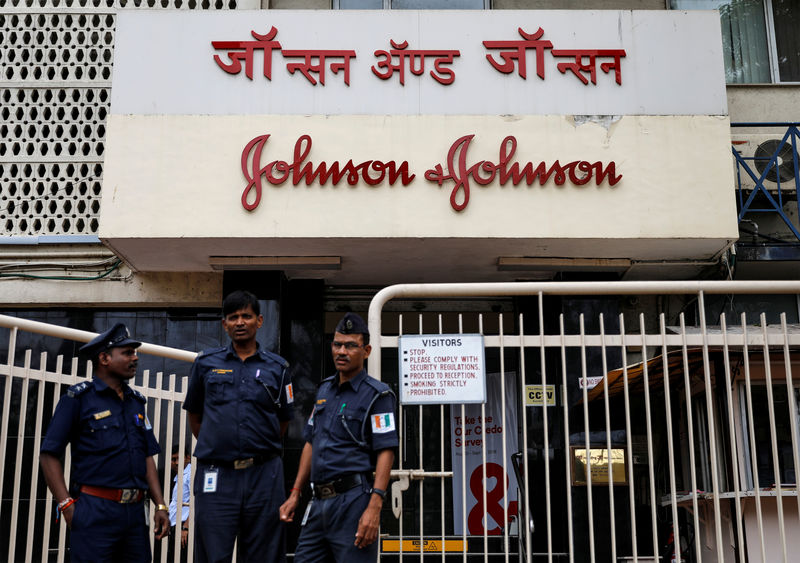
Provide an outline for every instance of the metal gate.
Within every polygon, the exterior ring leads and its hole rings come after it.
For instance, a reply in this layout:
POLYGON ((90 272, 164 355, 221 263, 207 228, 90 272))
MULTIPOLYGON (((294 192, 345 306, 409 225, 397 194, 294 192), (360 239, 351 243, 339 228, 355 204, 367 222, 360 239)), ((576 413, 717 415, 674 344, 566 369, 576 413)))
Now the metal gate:
POLYGON ((402 435, 391 494, 395 519, 383 518, 382 558, 386 560, 545 561, 786 561, 800 549, 800 506, 794 469, 798 466, 798 380, 800 329, 786 320, 799 318, 797 297, 788 299, 787 312, 768 311, 730 316, 730 301, 750 295, 800 294, 798 282, 594 282, 400 285, 383 289, 371 302, 369 317, 373 348, 369 366, 371 374, 400 387, 398 348, 402 334, 482 334, 486 349, 486 374, 494 374, 501 391, 493 404, 401 405, 398 419, 402 435), (476 297, 530 297, 534 301, 509 320, 506 313, 435 315, 433 328, 429 313, 399 315, 392 330, 383 330, 388 315, 382 309, 390 300, 461 299, 476 297), (623 310, 611 316, 600 307, 568 307, 585 298, 602 298, 623 310), (467 431, 470 417, 484 423, 480 440, 454 439, 467 431), (501 426, 502 440, 490 440, 485 423, 501 426), (553 314, 547 304, 558 296, 565 308, 553 314))
MULTIPOLYGON (((8 357, 0 366, 0 380, 3 384, 2 399, 2 421, 0 425, 0 492, 2 496, 0 507, 0 559, 7 561, 65 561, 66 526, 56 522, 53 496, 40 477, 39 456, 42 435, 60 397, 68 387, 91 376, 91 363, 80 367, 78 358, 50 357, 44 352, 34 359, 32 350, 25 349, 19 362, 16 342, 19 331, 26 331, 62 339, 86 342, 95 337, 94 333, 0 314, 0 327, 9 328, 8 357)), ((156 436, 163 436, 159 443, 168 460, 174 443, 182 451, 188 447, 186 413, 181 409, 186 381, 177 375, 144 371, 136 387, 147 399, 147 412, 156 436)), ((138 352, 192 363, 196 352, 143 343, 138 352)), ((159 477, 166 502, 172 489, 169 462, 159 464, 160 453, 154 460, 165 469, 159 477)), ((156 551, 157 561, 167 562, 166 539, 156 551)), ((64 464, 67 482, 69 482, 70 451, 67 447, 64 464)), ((191 562, 194 529, 191 517, 188 555, 191 562)), ((180 561, 181 546, 179 540, 175 548, 175 561, 180 561)), ((177 506, 179 520, 183 510, 193 510, 193 506, 183 508, 179 502, 177 506)), ((179 456, 179 475, 183 470, 183 457, 179 456)))
MULTIPOLYGON (((407 334, 482 334, 486 354, 486 377, 495 391, 484 404, 401 405, 398 417, 401 441, 381 530, 382 561, 788 561, 790 553, 800 552, 800 498, 797 493, 799 380, 792 375, 799 369, 798 282, 645 282, 641 283, 538 283, 409 285, 389 287, 375 295, 369 314, 373 351, 368 364, 372 375, 399 386, 398 343, 407 334), (516 299, 514 306, 498 312, 396 315, 383 309, 389 300, 462 300, 475 297, 516 299), (742 308, 750 313, 731 315, 731 301, 742 303, 751 293, 767 297, 742 308), (775 305, 781 298, 786 305, 784 312, 775 305)), ((14 350, 17 331, 28 330, 86 342, 94 335, 0 315, 0 326, 11 327, 8 360, 0 366, 3 388, 0 528, 9 545, 0 547, 0 557, 9 560, 64 559, 64 527, 53 526, 52 499, 39 478, 37 454, 43 427, 60 393, 79 377, 76 360, 52 359, 14 350)), ((168 437, 161 445, 169 452, 173 436, 186 436, 182 383, 173 377, 146 373, 141 386, 154 427, 168 437)), ((191 362, 195 353, 145 344, 142 353, 159 353, 191 362)), ((161 478, 165 493, 171 489, 167 470, 161 478)))

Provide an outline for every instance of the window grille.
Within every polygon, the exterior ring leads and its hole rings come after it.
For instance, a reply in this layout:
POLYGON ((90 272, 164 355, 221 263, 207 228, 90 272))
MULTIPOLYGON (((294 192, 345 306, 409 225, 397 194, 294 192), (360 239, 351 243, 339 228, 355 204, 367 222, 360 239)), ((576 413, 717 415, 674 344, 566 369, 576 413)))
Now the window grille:
POLYGON ((0 0, 0 236, 33 237, 52 235, 97 235, 107 116, 110 109, 111 85, 116 18, 115 11, 121 9, 237 9, 236 0, 0 0))

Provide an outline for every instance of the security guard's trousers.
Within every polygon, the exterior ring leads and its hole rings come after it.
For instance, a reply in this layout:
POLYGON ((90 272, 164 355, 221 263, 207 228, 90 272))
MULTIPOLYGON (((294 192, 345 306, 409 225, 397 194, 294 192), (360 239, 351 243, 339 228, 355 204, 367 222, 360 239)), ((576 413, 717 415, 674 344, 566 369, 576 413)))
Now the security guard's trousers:
POLYGON ((285 498, 282 458, 276 457, 267 462, 242 469, 230 467, 216 467, 198 462, 194 483, 195 505, 195 563, 219 563, 231 561, 235 542, 238 535, 237 563, 270 562, 281 563, 285 561, 285 529, 279 518, 279 509, 285 498), (204 491, 207 471, 216 471, 216 490, 211 492, 204 491))
POLYGON ((326 499, 313 499, 301 531, 294 559, 295 563, 376 563, 380 539, 363 548, 356 547, 354 543, 359 521, 370 500, 371 494, 362 486, 357 486, 332 498, 326 499))
POLYGON ((77 499, 70 530, 70 558, 73 563, 105 562, 148 563, 152 560, 144 502, 125 504, 83 493, 77 499))

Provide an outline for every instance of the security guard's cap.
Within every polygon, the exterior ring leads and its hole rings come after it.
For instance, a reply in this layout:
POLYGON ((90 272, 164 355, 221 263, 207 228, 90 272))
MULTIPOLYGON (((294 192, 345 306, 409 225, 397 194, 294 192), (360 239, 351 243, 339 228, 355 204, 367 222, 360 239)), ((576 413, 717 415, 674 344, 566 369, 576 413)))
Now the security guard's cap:
POLYGON ((80 347, 79 351, 81 355, 92 357, 110 348, 131 346, 135 348, 140 346, 141 342, 131 339, 130 334, 126 326, 122 323, 118 323, 110 329, 100 334, 91 341, 80 347))
POLYGON ((358 334, 369 335, 369 331, 367 323, 358 315, 349 311, 343 317, 337 325, 335 331, 341 334, 358 334))

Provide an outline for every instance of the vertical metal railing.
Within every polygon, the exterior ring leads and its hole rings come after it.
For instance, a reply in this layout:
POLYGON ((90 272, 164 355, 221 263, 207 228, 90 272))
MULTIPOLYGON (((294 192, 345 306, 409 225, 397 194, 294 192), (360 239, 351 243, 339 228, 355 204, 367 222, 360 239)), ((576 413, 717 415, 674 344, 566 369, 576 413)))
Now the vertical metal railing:
MULTIPOLYGON (((487 371, 498 373, 497 405, 475 407, 484 419, 493 411, 505 433, 499 445, 498 468, 488 468, 489 446, 484 438, 478 449, 475 473, 467 476, 466 441, 461 442, 459 459, 447 437, 454 415, 465 421, 465 405, 401 406, 397 428, 415 438, 402 442, 394 475, 413 484, 405 494, 392 487, 404 509, 395 525, 384 520, 384 538, 397 534, 397 549, 381 557, 417 560, 428 559, 425 545, 436 545, 436 560, 468 560, 479 554, 484 562, 514 561, 518 550, 526 561, 650 561, 673 558, 679 561, 787 561, 798 551, 800 502, 795 475, 800 459, 796 372, 800 357, 800 334, 781 315, 779 324, 769 324, 765 314, 736 322, 708 315, 707 295, 800 293, 800 282, 651 282, 647 283, 457 284, 387 288, 370 312, 373 347, 369 371, 390 381, 392 373, 381 374, 381 351, 398 346, 398 336, 380 332, 381 308, 391 298, 531 295, 537 298, 530 312, 508 317, 501 313, 460 313, 447 321, 438 313, 432 325, 438 334, 467 332, 465 326, 476 327, 493 359, 487 371), (544 300, 550 296, 642 295, 690 295, 696 304, 697 326, 688 326, 684 312, 670 319, 660 312, 636 312, 638 326, 627 328, 625 314, 619 314, 619 328, 609 329, 602 314, 595 319, 583 314, 567 320, 562 312, 548 320, 544 300), (510 503, 514 492, 504 480, 510 473, 511 435, 515 433, 519 449, 518 504, 510 503), (553 387, 556 405, 524 406, 527 386, 553 387), (481 532, 469 531, 470 510, 479 510, 481 532), (602 377, 596 388, 589 387, 589 372, 598 366, 602 377), (611 452, 622 449, 625 462, 612 464, 611 452), (586 459, 582 483, 577 478, 578 458, 586 459), (457 527, 453 515, 458 504, 462 515, 457 527), (593 454, 606 455, 592 468, 593 454), (460 488, 451 487, 455 475, 460 475, 460 488), (468 505, 467 494, 475 494, 476 504, 468 505), (508 525, 516 517, 515 533, 508 525), (506 428, 515 419, 519 428, 506 428), (529 335, 523 327, 536 325, 529 335)), ((77 361, 58 357, 51 372, 47 355, 16 349, 18 331, 44 328, 0 316, 0 326, 10 326, 8 360, 0 366, 4 386, 0 444, 3 523, 10 542, 0 557, 10 561, 35 559, 40 544, 64 561, 66 526, 53 524, 53 501, 38 474, 38 450, 45 424, 65 388, 91 373, 79 373, 77 361)), ((180 408, 185 380, 146 371, 140 390, 148 397, 148 414, 168 456, 174 443, 184 452, 188 439, 185 415, 180 408)), ((408 323, 399 318, 399 334, 429 326, 423 314, 408 323)), ((164 457, 165 472, 160 476, 166 497, 173 488, 164 457)), ((91 332, 61 336, 89 340, 91 332)), ((167 562, 164 544, 158 560, 167 562)), ((189 362, 194 354, 178 351, 189 362)))
MULTIPOLYGON (((499 401, 505 428, 507 413, 518 412, 521 467, 516 535, 503 525, 496 538, 488 532, 492 516, 487 506, 487 490, 499 490, 503 519, 510 517, 509 489, 488 473, 485 441, 479 453, 481 485, 476 492, 483 508, 481 534, 467 532, 467 479, 464 452, 456 464, 441 456, 428 468, 420 452, 419 465, 413 469, 418 479, 448 479, 450 473, 461 472, 461 491, 453 491, 462 513, 460 561, 480 552, 484 561, 513 561, 515 547, 523 561, 786 561, 800 546, 800 499, 794 474, 800 458, 797 397, 800 380, 793 379, 792 363, 800 363, 800 333, 787 326, 785 313, 778 324, 769 325, 765 314, 730 324, 725 316, 709 317, 707 296, 725 294, 800 294, 799 282, 668 282, 586 283, 440 284, 392 286, 375 296, 369 314, 373 346, 369 371, 392 382, 392 373, 380 373, 381 350, 397 346, 397 337, 381 333, 382 306, 390 300, 430 298, 437 300, 480 297, 537 296, 538 304, 530 313, 516 316, 513 332, 506 331, 502 313, 496 313, 497 331, 485 332, 487 312, 475 316, 487 350, 494 350, 504 392, 510 370, 518 372, 517 402, 499 401), (626 329, 626 315, 619 314, 619 328, 609 332, 601 315, 590 321, 599 328, 592 333, 586 314, 576 315, 568 327, 562 312, 546 327, 545 297, 564 296, 680 295, 695 305, 696 326, 688 326, 684 311, 670 319, 660 311, 637 312, 637 328, 626 329), (526 385, 546 386, 555 384, 557 407, 525 407, 526 385), (597 348, 603 379, 593 391, 588 383, 591 348, 597 348), (583 484, 575 481, 576 457, 587 459, 583 484), (599 447, 605 450, 601 468, 591 468, 590 461, 599 447), (611 450, 624 450, 624 465, 612 464, 611 450), (525 333, 526 319, 539 323, 533 334, 525 333), (530 370, 528 353, 537 351, 539 359, 530 370), (561 436, 552 457, 552 431, 561 436), (781 385, 786 391, 786 403, 774 393, 781 385), (530 518, 539 518, 533 531, 529 528, 530 518), (509 367, 508 351, 518 355, 509 367)), ((432 497, 417 494, 414 516, 419 555, 428 536, 423 528, 432 497)), ((454 527, 443 493, 436 497, 441 524, 436 533, 442 546, 454 527)), ((431 436, 428 417, 414 416, 418 430, 444 447, 444 436, 431 436)), ((438 428, 448 433, 447 418, 439 406, 438 428)), ((409 520, 401 514, 398 528, 401 539, 409 520)), ((508 471, 506 441, 502 442, 503 471, 508 471)), ((438 334, 447 333, 438 312, 438 334)), ((455 407, 464 416, 464 404, 455 407)), ((486 417, 488 404, 479 411, 486 417)), ((460 333, 463 313, 458 314, 460 333)))
MULTIPOLYGON (((612 515, 615 515, 614 481, 612 477, 608 481, 609 512, 612 516, 610 519, 610 532, 609 537, 611 553, 611 560, 616 561, 617 546, 616 545, 616 518, 612 515)), ((611 440, 611 424, 608 389, 604 385, 603 394, 603 401, 605 416, 606 446, 609 453, 612 449, 611 440)), ((606 339, 604 318, 601 313, 599 320, 600 326, 602 361, 602 373, 608 373, 607 350, 607 343, 606 339)), ((612 457, 608 455, 607 469, 609 476, 613 475, 612 457)))
MULTIPOLYGON (((1 315, 0 326, 9 329, 7 360, 0 365, 0 380, 4 385, 2 419, 0 426, 0 493, 3 515, 9 514, 7 527, 0 528, 0 534, 8 538, 7 548, 0 555, 0 559, 10 561, 54 560, 61 562, 65 560, 67 539, 66 526, 60 522, 56 524, 53 497, 39 473, 39 450, 43 434, 59 398, 68 387, 91 376, 91 363, 80 374, 78 359, 74 357, 66 362, 64 356, 56 356, 54 369, 48 369, 49 358, 46 353, 41 353, 35 366, 32 349, 23 351, 23 362, 18 366, 17 336, 20 330, 83 342, 92 339, 97 334, 1 315), (5 478, 6 469, 14 474, 11 479, 5 478), (14 445, 10 446, 9 437, 13 437, 14 445), (12 397, 18 397, 18 401, 12 404, 12 397), (37 547, 41 545, 41 553, 37 554, 37 547), (9 491, 2 487, 9 483, 9 491)), ((174 375, 168 376, 166 390, 164 373, 144 371, 142 385, 136 387, 148 400, 147 411, 162 450, 155 458, 157 467, 163 464, 163 472, 160 478, 165 498, 168 503, 172 488, 169 459, 175 435, 182 452, 186 446, 186 416, 181 407, 185 385, 176 385, 180 378, 174 375), (179 417, 177 432, 174 418, 179 417), (161 413, 167 412, 166 421, 161 413)), ((138 351, 189 362, 193 360, 195 353, 151 344, 143 344, 138 351)), ((176 538, 168 538, 161 541, 160 561, 167 562, 167 542, 176 538)), ((65 476, 69 480, 70 452, 68 447, 64 460, 65 476)), ((178 537, 174 561, 180 561, 180 542, 178 537)), ((179 481, 182 476, 183 455, 180 462, 179 481)), ((193 533, 193 519, 190 519, 190 534, 193 533)), ((178 494, 183 495, 181 485, 178 494)))

